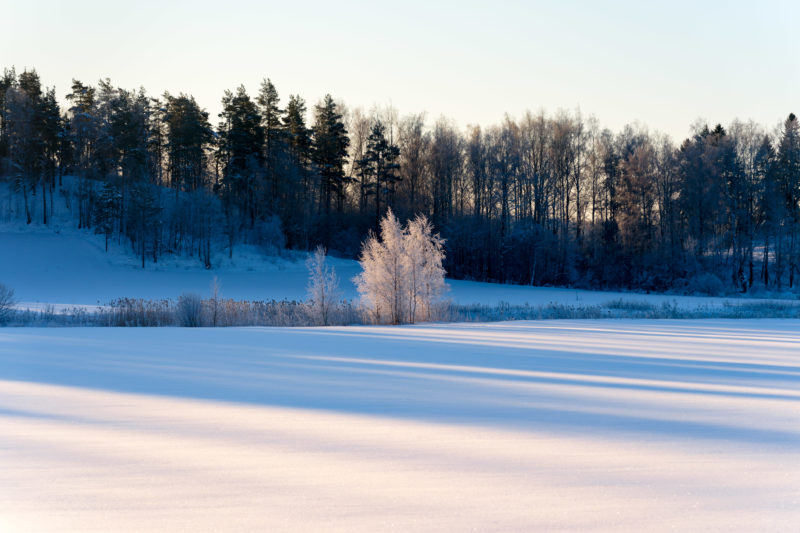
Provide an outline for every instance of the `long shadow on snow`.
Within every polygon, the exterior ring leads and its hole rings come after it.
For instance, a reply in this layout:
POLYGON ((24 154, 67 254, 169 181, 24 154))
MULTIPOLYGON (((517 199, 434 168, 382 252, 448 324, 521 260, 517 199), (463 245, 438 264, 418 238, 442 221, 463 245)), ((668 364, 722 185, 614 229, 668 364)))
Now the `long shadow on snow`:
POLYGON ((400 333, 390 328, 344 330, 282 329, 236 329, 176 330, 162 329, 90 329, 91 339, 79 337, 81 330, 23 330, 0 332, 0 378, 123 392, 300 408, 433 421, 612 436, 636 434, 643 438, 698 438, 798 448, 800 431, 766 427, 760 420, 729 416, 736 408, 758 406, 768 412, 774 402, 783 407, 800 404, 799 367, 740 363, 649 356, 641 357, 570 351, 569 346, 543 348, 466 342, 458 338, 416 338, 412 327, 400 333), (686 411, 702 410, 693 421, 686 411))

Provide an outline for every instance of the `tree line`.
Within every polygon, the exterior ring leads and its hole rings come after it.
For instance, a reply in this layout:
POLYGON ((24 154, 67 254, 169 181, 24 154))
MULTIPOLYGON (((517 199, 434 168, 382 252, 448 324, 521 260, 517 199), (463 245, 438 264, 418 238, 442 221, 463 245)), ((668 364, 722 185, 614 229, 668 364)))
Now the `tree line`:
POLYGON ((496 126, 459 128, 443 117, 430 124, 423 113, 400 117, 394 109, 351 110, 328 94, 309 110, 303 97, 292 95, 284 103, 268 78, 252 96, 243 85, 224 94, 218 124, 213 127, 208 113, 189 94, 150 96, 145 91, 114 87, 108 79, 91 86, 74 79, 63 110, 53 88, 43 88, 37 72, 6 69, 0 81, 0 176, 15 187, 28 223, 37 215, 46 224, 53 209, 53 193, 63 195, 80 226, 130 244, 145 264, 168 252, 193 255, 210 268, 212 252, 246 243, 271 248, 314 249, 318 244, 344 256, 356 257, 370 230, 375 231, 390 208, 402 223, 424 214, 444 239, 446 271, 453 277, 537 285, 568 285, 649 290, 749 290, 755 286, 779 290, 794 287, 800 263, 800 134, 794 113, 773 131, 751 122, 736 121, 726 127, 695 123, 692 135, 678 144, 632 124, 615 133, 577 112, 527 113, 517 120, 507 116, 496 126), (66 176, 75 181, 71 189, 63 185, 66 176))

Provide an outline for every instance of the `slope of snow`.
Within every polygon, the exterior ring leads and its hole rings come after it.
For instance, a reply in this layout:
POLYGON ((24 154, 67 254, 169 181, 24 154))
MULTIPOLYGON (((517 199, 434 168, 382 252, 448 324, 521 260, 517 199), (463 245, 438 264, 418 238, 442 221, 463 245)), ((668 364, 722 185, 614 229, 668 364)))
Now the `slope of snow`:
MULTIPOLYGON (((186 291, 208 296, 212 279, 218 278, 224 297, 240 300, 305 300, 308 275, 302 254, 295 253, 282 257, 268 257, 253 246, 236 246, 234 258, 229 260, 225 250, 218 251, 214 259, 214 270, 205 270, 196 258, 164 256, 157 265, 149 261, 144 270, 125 243, 111 243, 110 251, 105 253, 103 237, 76 230, 68 224, 53 223, 54 228, 37 226, 27 227, 7 223, 0 226, 0 282, 13 288, 22 308, 41 308, 44 304, 67 305, 104 305, 116 298, 125 297, 152 299, 176 298, 186 291)), ((450 290, 447 297, 458 303, 495 305, 499 303, 542 305, 552 303, 575 306, 601 305, 619 299, 658 305, 665 302, 683 307, 718 306, 725 302, 754 302, 763 300, 718 298, 594 291, 507 285, 449 279, 450 290)), ((343 298, 354 299, 358 296, 351 279, 361 270, 356 261, 330 257, 340 279, 343 298)))
POLYGON ((147 328, 0 329, 0 531, 390 531, 552 531, 556 530, 683 531, 794 531, 800 522, 800 334, 797 320, 712 321, 562 321, 402 327, 199 329, 147 328))
MULTIPOLYGON (((132 297, 150 299, 175 298, 186 291, 208 296, 213 277, 218 277, 224 297, 253 300, 274 299, 305 299, 308 273, 303 261, 263 257, 254 252, 240 254, 239 262, 231 262, 214 270, 205 270, 196 259, 187 258, 175 259, 167 257, 159 265, 148 262, 144 270, 134 257, 117 250, 106 254, 101 242, 75 233, 56 234, 51 232, 0 232, 0 249, 8 252, 9 260, 0 261, 0 281, 13 288, 20 302, 41 302, 65 304, 103 305, 118 297, 132 297)), ((354 276, 357 263, 347 262, 340 266, 337 261, 337 270, 352 270, 354 276)))

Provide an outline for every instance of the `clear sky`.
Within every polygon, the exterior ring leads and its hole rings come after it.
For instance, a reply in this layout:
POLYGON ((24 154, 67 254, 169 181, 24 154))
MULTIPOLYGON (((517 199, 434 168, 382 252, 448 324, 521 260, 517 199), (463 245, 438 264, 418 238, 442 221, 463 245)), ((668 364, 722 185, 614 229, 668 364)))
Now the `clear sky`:
POLYGON ((94 83, 103 76, 128 89, 143 86, 152 94, 189 92, 210 111, 215 125, 223 91, 243 83, 254 94, 262 78, 271 77, 285 103, 290 93, 299 93, 312 105, 328 92, 351 107, 393 104, 401 114, 426 111, 431 119, 445 114, 461 125, 498 123, 506 112, 515 117, 527 110, 581 109, 583 115, 595 115, 603 125, 618 131, 625 123, 637 121, 681 139, 697 117, 724 124, 736 117, 774 126, 792 111, 800 113, 800 2, 794 1, 528 1, 309 1, 126 1, 0 0, 0 66, 36 67, 45 85, 55 85, 60 98, 67 94, 72 77, 94 83))

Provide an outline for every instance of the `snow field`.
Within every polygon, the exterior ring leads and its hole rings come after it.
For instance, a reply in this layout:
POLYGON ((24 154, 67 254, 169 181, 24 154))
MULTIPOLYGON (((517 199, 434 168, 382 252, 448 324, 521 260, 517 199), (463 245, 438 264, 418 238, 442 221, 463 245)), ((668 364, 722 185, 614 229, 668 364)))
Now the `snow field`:
POLYGON ((794 320, 527 322, 396 327, 226 329, 130 328, 2 329, 0 340, 0 531, 195 531, 199 530, 342 531, 446 531, 615 530, 794 531, 800 520, 800 333, 794 320))

